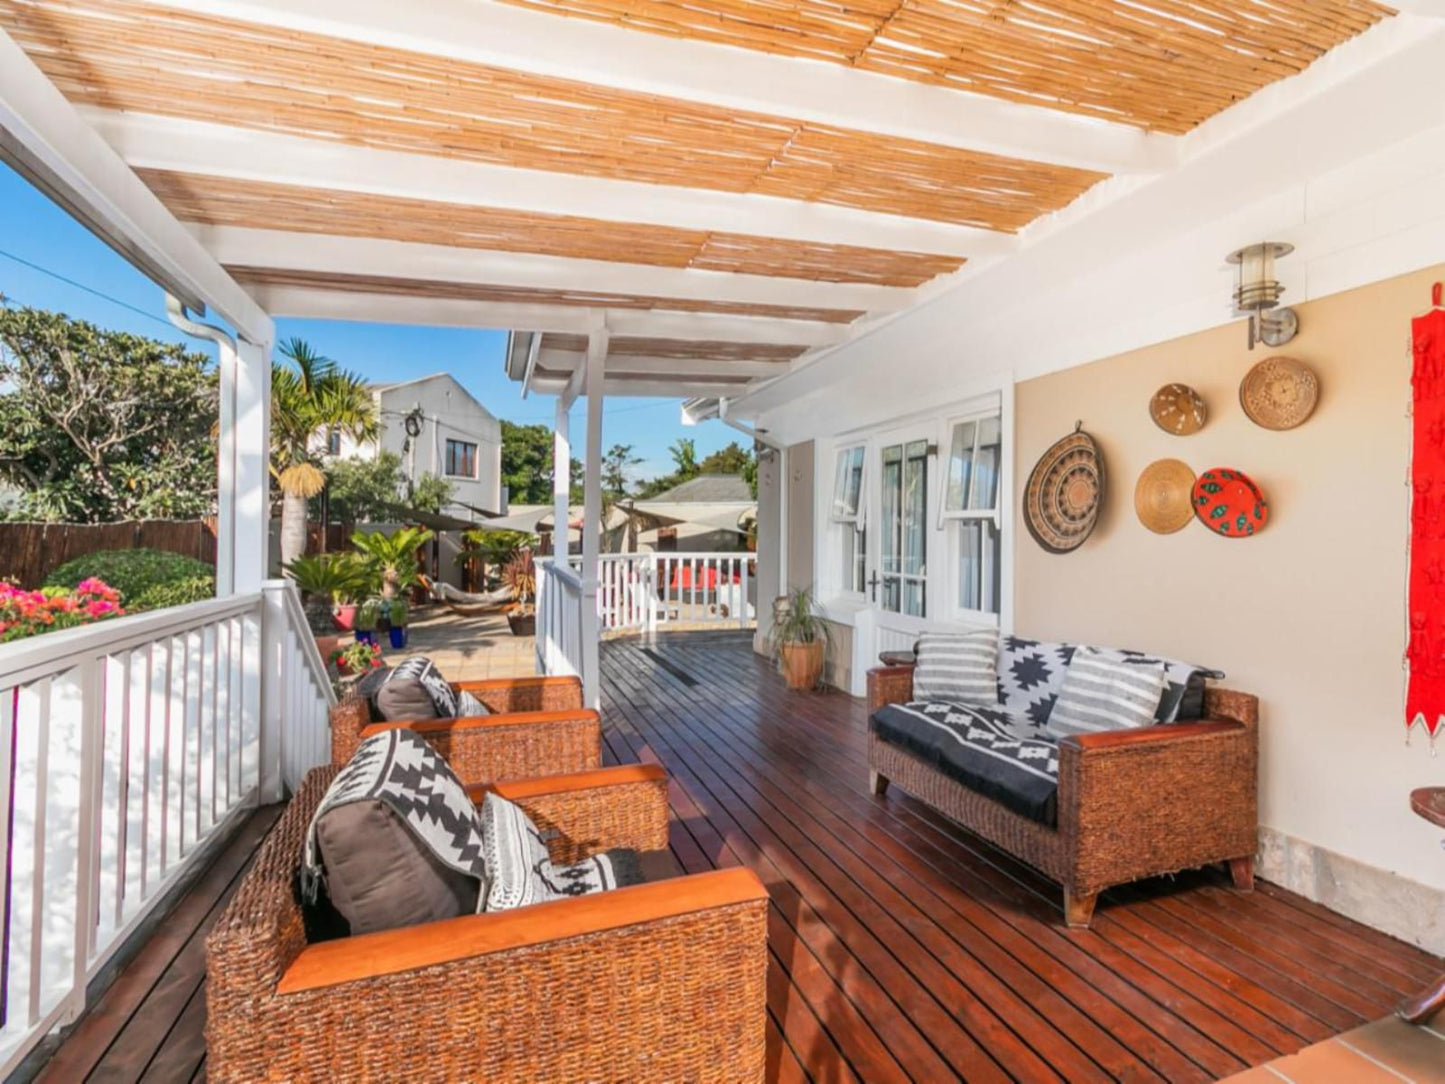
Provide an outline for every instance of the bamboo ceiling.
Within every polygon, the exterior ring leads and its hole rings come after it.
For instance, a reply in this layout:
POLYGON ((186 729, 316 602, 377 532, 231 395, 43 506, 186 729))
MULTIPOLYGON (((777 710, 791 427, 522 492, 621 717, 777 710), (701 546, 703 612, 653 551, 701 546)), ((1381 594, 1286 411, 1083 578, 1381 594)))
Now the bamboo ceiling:
POLYGON ((505 0, 519 5, 672 36, 716 42, 780 55, 811 58, 1177 134, 1182 133, 1274 81, 1298 73, 1320 56, 1394 12, 1370 0, 1089 0, 765 0, 505 0))
POLYGON ((532 288, 386 276, 316 272, 228 264, 226 271, 241 285, 268 287, 301 287, 346 292, 504 304, 524 304, 654 311, 688 312, 847 324, 864 315, 863 311, 676 298, 595 291, 532 288))
MULTIPOLYGON (((715 361, 773 361, 781 363, 792 360, 807 351, 807 347, 800 345, 670 339, 626 336, 610 337, 608 345, 609 356, 633 356, 715 361)), ((587 336, 549 332, 542 337, 542 350, 585 352, 587 348, 587 336)))
POLYGON ((94 106, 192 119, 371 147, 534 169, 743 193, 754 192, 1011 232, 1068 203, 1104 176, 1100 173, 690 103, 148 5, 130 0, 0 0, 0 22, 71 101, 94 106))
POLYGON ((959 257, 762 238, 744 235, 505 210, 443 202, 141 169, 139 175, 179 219, 203 224, 351 236, 638 264, 723 271, 830 282, 912 287, 963 265, 959 257))

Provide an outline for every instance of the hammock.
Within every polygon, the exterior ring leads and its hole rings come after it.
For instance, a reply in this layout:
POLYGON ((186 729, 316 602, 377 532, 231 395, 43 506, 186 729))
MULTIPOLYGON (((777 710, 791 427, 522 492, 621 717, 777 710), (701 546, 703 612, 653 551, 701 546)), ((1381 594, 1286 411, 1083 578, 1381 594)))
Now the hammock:
POLYGON ((433 597, 455 613, 470 616, 495 611, 512 601, 516 595, 511 587, 503 587, 496 591, 487 593, 464 592, 444 582, 436 581, 427 581, 433 597))

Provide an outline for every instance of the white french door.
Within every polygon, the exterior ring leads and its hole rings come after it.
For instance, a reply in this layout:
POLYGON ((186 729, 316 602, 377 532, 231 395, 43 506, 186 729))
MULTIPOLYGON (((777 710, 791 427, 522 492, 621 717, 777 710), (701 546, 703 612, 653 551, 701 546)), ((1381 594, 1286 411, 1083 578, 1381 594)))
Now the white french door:
POLYGON ((930 460, 936 447, 925 432, 917 431, 886 435, 877 447, 879 478, 876 522, 878 563, 869 581, 871 605, 881 612, 920 619, 928 618, 928 604, 930 460))

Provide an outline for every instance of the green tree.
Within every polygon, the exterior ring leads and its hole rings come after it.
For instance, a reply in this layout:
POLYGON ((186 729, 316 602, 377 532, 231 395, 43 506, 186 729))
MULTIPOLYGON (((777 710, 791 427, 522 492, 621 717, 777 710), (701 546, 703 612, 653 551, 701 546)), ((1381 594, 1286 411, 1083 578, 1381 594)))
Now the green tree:
POLYGON ((690 438, 680 438, 668 449, 676 466, 674 476, 679 483, 695 477, 701 472, 696 457, 695 441, 690 438))
POLYGON ((734 440, 725 447, 706 456, 699 464, 699 474, 715 474, 736 475, 743 474, 754 459, 752 451, 744 448, 734 440))
POLYGON ((400 455, 388 450, 379 453, 374 459, 354 458, 334 461, 326 469, 332 520, 350 524, 373 522, 384 519, 383 505, 398 505, 404 482, 404 476, 400 455))
MULTIPOLYGON (((517 504, 550 504, 553 496, 553 432, 547 426, 540 424, 524 425, 502 420, 501 481, 508 489, 510 502, 517 504)), ((574 457, 570 462, 572 482, 569 498, 574 503, 581 500, 582 464, 574 457)))
POLYGON ((604 457, 601 469, 601 479, 604 490, 614 499, 624 496, 628 483, 628 473, 641 461, 641 457, 634 455, 634 445, 614 444, 604 457))
POLYGON ((293 337, 281 345, 280 352, 291 364, 274 363, 272 377, 271 467, 282 496, 282 517, 280 537, 281 560, 283 568, 305 552, 308 500, 320 492, 326 481, 320 463, 318 434, 337 430, 359 442, 373 439, 379 430, 375 404, 362 377, 339 367, 334 361, 317 353, 306 341, 293 337))
POLYGON ((412 508, 422 511, 436 514, 441 512, 443 508, 451 503, 455 490, 455 484, 430 472, 425 472, 414 484, 409 503, 412 508))
POLYGON ((98 522, 138 518, 187 518, 214 511, 216 484, 214 428, 218 410, 217 377, 208 359, 179 345, 108 330, 53 312, 10 304, 0 297, 0 385, 8 389, 0 394, 0 477, 22 492, 14 514, 26 518, 98 522))

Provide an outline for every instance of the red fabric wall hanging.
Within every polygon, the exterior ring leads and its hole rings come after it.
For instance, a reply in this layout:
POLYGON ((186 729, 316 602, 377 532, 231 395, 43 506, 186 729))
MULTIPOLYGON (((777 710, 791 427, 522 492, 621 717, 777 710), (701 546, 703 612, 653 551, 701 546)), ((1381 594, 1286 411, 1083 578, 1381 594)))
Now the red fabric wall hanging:
POLYGON ((1433 286, 1432 310, 1412 320, 1412 373, 1413 429, 1410 477, 1411 498, 1408 573, 1408 620, 1406 720, 1408 730, 1422 724, 1433 741, 1445 722, 1445 309, 1441 308, 1441 283, 1433 286))

